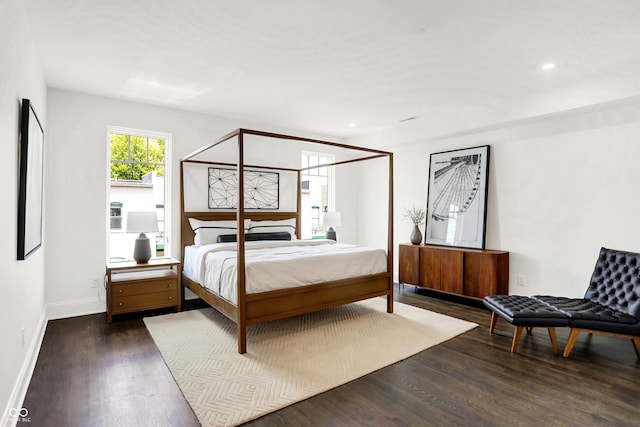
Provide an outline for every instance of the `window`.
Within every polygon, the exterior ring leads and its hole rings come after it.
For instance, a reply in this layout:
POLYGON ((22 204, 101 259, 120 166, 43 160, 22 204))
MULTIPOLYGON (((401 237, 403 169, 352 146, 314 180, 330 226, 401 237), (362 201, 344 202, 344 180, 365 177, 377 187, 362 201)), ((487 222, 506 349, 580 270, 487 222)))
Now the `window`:
POLYGON ((321 219, 322 212, 333 210, 332 192, 333 178, 333 167, 321 166, 334 163, 334 156, 329 154, 306 152, 302 152, 301 166, 303 170, 301 174, 302 206, 302 225, 301 236, 303 239, 316 238, 325 238, 325 231, 321 219))
POLYGON ((109 161, 108 191, 109 197, 109 220, 108 253, 111 261, 132 259, 134 242, 137 235, 126 232, 126 218, 128 212, 139 211, 155 211, 158 219, 157 232, 146 233, 152 243, 152 258, 170 254, 168 234, 170 230, 168 189, 170 188, 169 159, 171 135, 131 129, 110 127, 108 131, 109 161))
POLYGON ((110 177, 113 180, 143 181, 148 176, 150 172, 155 172, 160 177, 164 176, 165 139, 161 138, 155 138, 137 135, 110 133, 111 160, 110 177))

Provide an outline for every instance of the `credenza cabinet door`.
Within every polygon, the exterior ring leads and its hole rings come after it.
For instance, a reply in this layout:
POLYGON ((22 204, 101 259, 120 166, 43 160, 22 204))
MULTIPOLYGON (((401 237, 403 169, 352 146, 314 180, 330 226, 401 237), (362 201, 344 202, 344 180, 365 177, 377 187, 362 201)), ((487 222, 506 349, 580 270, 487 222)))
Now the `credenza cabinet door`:
POLYGON ((399 246, 399 281, 406 284, 415 285, 419 285, 419 250, 420 246, 416 245, 403 245, 405 244, 399 246))
POLYGON ((453 251, 426 246, 420 247, 420 286, 451 293, 462 294, 463 276, 463 254, 457 251, 453 251))
POLYGON ((440 253, 436 250, 430 250, 424 246, 420 248, 420 258, 419 262, 420 266, 420 275, 419 286, 437 290, 441 290, 441 270, 440 253))
POLYGON ((401 283, 411 284, 424 288, 468 297, 481 299, 488 295, 508 294, 509 266, 509 251, 481 250, 420 245, 401 244, 399 252, 399 278, 401 283))

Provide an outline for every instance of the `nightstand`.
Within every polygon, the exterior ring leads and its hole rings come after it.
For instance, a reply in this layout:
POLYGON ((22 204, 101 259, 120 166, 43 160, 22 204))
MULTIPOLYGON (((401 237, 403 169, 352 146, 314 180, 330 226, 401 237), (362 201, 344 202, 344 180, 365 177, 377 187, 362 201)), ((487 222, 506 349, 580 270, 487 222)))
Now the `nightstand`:
POLYGON ((107 263, 106 273, 107 277, 107 321, 111 324, 113 315, 167 307, 176 307, 177 312, 181 310, 180 273, 180 262, 170 258, 154 259, 145 264, 138 264, 134 261, 118 262, 107 263))

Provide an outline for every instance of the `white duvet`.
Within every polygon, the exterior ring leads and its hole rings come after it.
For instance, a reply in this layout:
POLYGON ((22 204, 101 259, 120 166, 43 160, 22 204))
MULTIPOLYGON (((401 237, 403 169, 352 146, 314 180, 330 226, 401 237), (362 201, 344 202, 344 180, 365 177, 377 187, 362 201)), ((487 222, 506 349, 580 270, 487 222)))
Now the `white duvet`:
MULTIPOLYGON (((250 294, 372 274, 386 272, 387 268, 386 252, 380 249, 337 243, 332 240, 296 240, 292 241, 262 241, 245 243, 246 293, 250 294)), ((201 284, 211 291, 232 302, 237 302, 237 262, 236 243, 218 243, 209 245, 187 247, 185 253, 184 270, 187 277, 201 284)))

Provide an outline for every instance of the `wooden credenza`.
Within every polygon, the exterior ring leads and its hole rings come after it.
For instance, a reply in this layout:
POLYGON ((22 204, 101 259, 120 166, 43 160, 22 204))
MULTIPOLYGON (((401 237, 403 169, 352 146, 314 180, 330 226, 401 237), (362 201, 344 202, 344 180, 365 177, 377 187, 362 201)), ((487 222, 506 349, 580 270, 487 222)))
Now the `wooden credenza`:
POLYGON ((503 294, 508 294, 509 286, 509 251, 481 250, 422 245, 400 244, 399 251, 399 279, 401 283, 413 285, 424 288, 474 298, 481 299, 488 295, 503 294))

